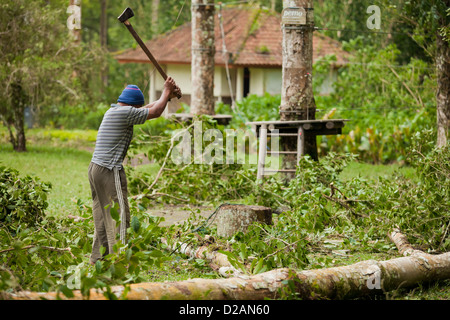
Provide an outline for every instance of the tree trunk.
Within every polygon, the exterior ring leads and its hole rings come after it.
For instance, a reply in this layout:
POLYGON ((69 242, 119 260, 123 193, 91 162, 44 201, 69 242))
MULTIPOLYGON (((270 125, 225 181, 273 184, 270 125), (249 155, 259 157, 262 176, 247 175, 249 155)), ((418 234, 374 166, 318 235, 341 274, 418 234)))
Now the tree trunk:
POLYGON ((191 100, 191 113, 197 115, 205 114, 210 115, 214 115, 214 61, 215 51, 214 28, 214 13, 215 9, 213 0, 193 0, 191 5, 192 25, 192 38, 191 51, 192 55, 191 72, 192 91, 191 100))
POLYGON ((18 152, 23 152, 27 151, 26 146, 26 140, 24 124, 24 108, 17 107, 15 111, 16 116, 15 121, 16 137, 15 141, 16 143, 14 146, 14 150, 18 152))
MULTIPOLYGON (((106 51, 107 51, 107 32, 108 28, 107 23, 107 0, 100 0, 101 11, 100 18, 100 43, 102 48, 106 51)), ((104 92, 108 85, 108 66, 106 65, 102 68, 101 72, 101 76, 102 92, 104 92)))
POLYGON ((14 137, 12 132, 10 129, 10 139, 13 145, 13 150, 20 152, 26 152, 26 140, 24 124, 24 120, 25 108, 28 100, 26 95, 19 80, 11 85, 12 91, 11 99, 12 103, 13 111, 13 126, 16 132, 14 137))
MULTIPOLYGON (((283 6, 284 10, 282 27, 283 35, 283 47, 282 54, 283 58, 282 69, 282 89, 280 111, 280 120, 314 120, 316 107, 313 94, 312 79, 313 37, 314 24, 313 0, 283 0, 283 6), (306 23, 296 24, 284 20, 289 12, 301 10, 306 17, 306 23), (299 9, 288 9, 293 7, 299 9)), ((305 140, 305 154, 309 155, 316 160, 318 159, 317 151, 316 136, 308 136, 305 140)), ((282 142, 283 149, 287 151, 295 151, 297 146, 297 142, 295 137, 283 137, 282 142)), ((287 169, 295 168, 297 159, 295 155, 285 155, 283 167, 287 169)))
POLYGON ((271 0, 271 10, 275 12, 276 10, 276 0, 271 0))
MULTIPOLYGON (((414 286, 423 282, 440 280, 450 278, 450 252, 438 255, 432 255, 413 249, 404 236, 398 230, 394 230, 389 236, 404 257, 379 262, 374 260, 363 261, 347 266, 303 271, 299 272, 288 268, 277 269, 251 276, 241 276, 224 279, 194 279, 176 282, 146 283, 131 284, 126 298, 130 300, 157 300, 161 299, 176 300, 226 300, 230 299, 239 300, 250 300, 275 299, 280 298, 281 292, 292 294, 301 299, 348 299, 363 296, 377 294, 406 287, 414 286), (289 291, 289 281, 294 285, 294 292, 289 291)), ((54 292, 31 292, 25 291, 12 294, 4 292, 1 297, 5 299, 29 300, 46 299, 53 300, 58 298, 58 294, 54 292)), ((93 300, 106 298, 101 290, 91 289, 89 298, 93 300)), ((124 291, 124 286, 115 286, 110 289, 116 296, 120 297, 124 291)), ((79 291, 74 291, 74 299, 84 299, 79 291)), ((63 295, 59 294, 60 299, 66 299, 63 295)))
POLYGON ((158 18, 159 10, 160 0, 153 0, 152 3, 152 20, 151 24, 152 32, 152 37, 153 37, 158 34, 158 18))
POLYGON ((438 33, 436 42, 437 46, 436 62, 437 74, 437 143, 437 147, 443 147, 448 143, 450 126, 450 48, 449 43, 438 33))

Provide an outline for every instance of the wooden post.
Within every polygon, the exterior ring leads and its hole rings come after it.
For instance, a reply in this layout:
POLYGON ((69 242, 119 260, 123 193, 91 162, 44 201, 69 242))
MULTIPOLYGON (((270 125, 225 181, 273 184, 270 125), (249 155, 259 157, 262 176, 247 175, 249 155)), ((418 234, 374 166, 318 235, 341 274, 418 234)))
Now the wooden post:
POLYGON ((247 229, 252 223, 257 222, 268 224, 272 224, 272 209, 268 207, 248 205, 232 204, 221 206, 217 211, 217 235, 223 237, 230 237, 239 231, 246 232, 247 229))
POLYGON ((266 158, 267 148, 267 126, 266 124, 262 124, 260 128, 259 135, 259 150, 258 161, 257 178, 258 180, 263 178, 264 174, 265 158, 266 158))
MULTIPOLYGON (((313 0, 284 0, 282 18, 283 48, 282 53, 283 57, 282 72, 282 88, 281 103, 279 109, 280 115, 280 119, 284 121, 295 120, 314 120, 316 107, 313 94, 312 83, 313 32, 314 28, 313 0)), ((317 147, 315 135, 307 135, 304 139, 304 150, 305 154, 309 154, 313 159, 317 159, 317 147)), ((296 149, 297 141, 292 137, 286 137, 282 139, 283 149, 287 151, 296 149)), ((295 155, 286 155, 283 160, 285 168, 290 169, 295 167, 295 155)))
POLYGON ((191 107, 191 113, 197 115, 205 114, 210 115, 214 115, 214 63, 215 49, 214 26, 214 0, 192 0, 191 6, 192 24, 192 38, 191 51, 192 55, 191 66, 191 80, 192 84, 191 107))
POLYGON ((297 142, 297 166, 299 162, 302 155, 303 157, 304 153, 304 131, 302 126, 300 125, 298 129, 297 142))

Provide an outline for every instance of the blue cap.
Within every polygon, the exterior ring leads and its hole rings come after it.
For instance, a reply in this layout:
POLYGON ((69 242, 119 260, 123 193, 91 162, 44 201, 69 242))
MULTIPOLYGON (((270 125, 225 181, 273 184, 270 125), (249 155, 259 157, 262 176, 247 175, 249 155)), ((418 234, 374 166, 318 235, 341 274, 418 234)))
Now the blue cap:
POLYGON ((145 103, 144 96, 142 92, 137 85, 127 85, 127 86, 119 97, 117 101, 131 105, 142 105, 145 103))

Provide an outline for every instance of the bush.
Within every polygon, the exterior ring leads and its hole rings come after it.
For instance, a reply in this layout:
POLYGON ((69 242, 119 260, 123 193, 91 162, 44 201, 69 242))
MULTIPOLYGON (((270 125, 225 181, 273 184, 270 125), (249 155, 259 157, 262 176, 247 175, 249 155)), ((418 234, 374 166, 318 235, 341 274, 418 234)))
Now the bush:
POLYGON ((47 199, 47 194, 51 187, 51 183, 42 182, 36 177, 34 178, 30 176, 20 177, 17 170, 0 165, 0 221, 13 228, 20 223, 33 226, 42 220, 45 215, 45 210, 48 206, 47 199))

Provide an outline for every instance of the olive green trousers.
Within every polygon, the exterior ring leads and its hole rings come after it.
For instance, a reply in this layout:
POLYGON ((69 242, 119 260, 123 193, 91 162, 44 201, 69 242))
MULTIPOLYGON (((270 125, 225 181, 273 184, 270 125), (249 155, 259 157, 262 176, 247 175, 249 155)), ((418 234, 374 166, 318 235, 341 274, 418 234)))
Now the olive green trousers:
MULTIPOLYGON (((116 226, 116 221, 111 217, 110 209, 114 203, 120 203, 116 186, 117 177, 114 176, 114 171, 91 162, 88 169, 88 174, 91 190, 93 203, 92 210, 95 230, 93 240, 92 251, 89 262, 94 263, 106 255, 114 252, 113 247, 117 241, 120 226, 116 226), (100 249, 103 246, 106 250, 102 256, 100 249)), ((120 178, 120 188, 122 192, 123 204, 123 208, 126 219, 126 228, 130 227, 130 215, 129 206, 127 198, 128 193, 127 188, 127 181, 125 173, 123 169, 117 171, 120 178)))

